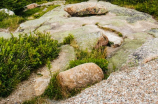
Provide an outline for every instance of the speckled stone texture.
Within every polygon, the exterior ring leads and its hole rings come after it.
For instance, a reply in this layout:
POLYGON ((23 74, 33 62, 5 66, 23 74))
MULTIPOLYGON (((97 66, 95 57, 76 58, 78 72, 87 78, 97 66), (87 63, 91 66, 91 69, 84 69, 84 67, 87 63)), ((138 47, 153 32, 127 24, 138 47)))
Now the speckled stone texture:
POLYGON ((137 67, 132 67, 134 68, 127 69, 124 71, 119 71, 111 74, 109 78, 91 87, 86 89, 76 96, 71 98, 64 101, 59 102, 58 104, 96 104, 115 103, 121 103, 140 104, 150 104, 150 103, 154 104, 158 104, 158 59, 157 59, 150 62, 137 67))

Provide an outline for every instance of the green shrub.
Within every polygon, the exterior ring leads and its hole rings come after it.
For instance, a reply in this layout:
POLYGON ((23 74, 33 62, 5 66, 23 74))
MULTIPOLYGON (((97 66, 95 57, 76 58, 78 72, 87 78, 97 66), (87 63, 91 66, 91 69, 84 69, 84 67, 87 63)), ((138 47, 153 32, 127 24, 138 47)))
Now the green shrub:
POLYGON ((36 34, 31 34, 28 36, 27 34, 23 35, 19 35, 19 38, 17 38, 13 36, 9 39, 0 38, 0 93, 0 97, 5 97, 7 96, 16 88, 17 84, 23 80, 27 79, 31 73, 33 71, 43 65, 47 63, 47 61, 55 59, 57 57, 60 50, 58 48, 58 43, 56 40, 52 40, 49 34, 46 34, 38 33, 36 34))
POLYGON ((64 38, 63 43, 64 44, 69 44, 74 40, 74 36, 71 34, 68 35, 68 36, 64 38))

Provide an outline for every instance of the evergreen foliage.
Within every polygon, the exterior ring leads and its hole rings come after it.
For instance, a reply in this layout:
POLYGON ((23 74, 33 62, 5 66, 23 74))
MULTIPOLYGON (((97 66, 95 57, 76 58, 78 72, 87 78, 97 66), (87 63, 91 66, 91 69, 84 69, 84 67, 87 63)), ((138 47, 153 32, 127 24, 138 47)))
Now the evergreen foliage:
POLYGON ((13 36, 9 39, 0 38, 0 97, 6 97, 16 88, 17 84, 23 80, 27 79, 31 73, 33 71, 41 66, 45 64, 50 60, 52 60, 56 58, 57 57, 60 50, 58 48, 58 43, 56 40, 52 40, 49 34, 46 34, 39 33, 35 34, 31 34, 28 36, 27 34, 23 35, 21 35, 20 33, 19 38, 13 36))

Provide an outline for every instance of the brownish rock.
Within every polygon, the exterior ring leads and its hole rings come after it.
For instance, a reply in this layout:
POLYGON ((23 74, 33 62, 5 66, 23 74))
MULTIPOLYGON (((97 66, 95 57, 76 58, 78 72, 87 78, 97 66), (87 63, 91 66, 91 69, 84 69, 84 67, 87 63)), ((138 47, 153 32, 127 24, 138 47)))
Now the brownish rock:
POLYGON ((37 3, 33 3, 31 4, 30 4, 26 6, 25 5, 25 9, 32 9, 38 7, 38 4, 37 3))
POLYGON ((57 79, 62 88, 66 89, 71 90, 75 88, 82 88, 88 86, 86 85, 91 85, 102 80, 104 77, 104 75, 102 69, 100 67, 93 63, 84 63, 86 64, 82 64, 66 71, 62 72, 59 73, 57 77, 57 79))
POLYGON ((84 3, 71 4, 65 7, 64 10, 70 14, 72 16, 77 16, 92 15, 99 15, 104 14, 108 12, 106 8, 102 5, 96 3, 88 2, 82 2, 84 3))
POLYGON ((108 40, 107 36, 103 35, 99 38, 99 39, 95 47, 95 49, 98 49, 99 47, 106 46, 108 44, 108 40))

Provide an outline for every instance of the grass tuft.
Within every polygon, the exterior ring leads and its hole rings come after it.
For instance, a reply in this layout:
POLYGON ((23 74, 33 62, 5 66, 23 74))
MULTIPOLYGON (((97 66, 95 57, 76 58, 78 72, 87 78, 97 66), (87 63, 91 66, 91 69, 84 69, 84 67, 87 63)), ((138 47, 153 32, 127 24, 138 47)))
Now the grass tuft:
POLYGON ((68 36, 64 38, 63 43, 64 44, 72 44, 70 43, 74 40, 74 36, 71 34, 68 35, 68 36))

